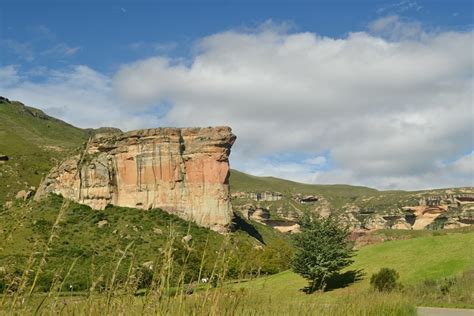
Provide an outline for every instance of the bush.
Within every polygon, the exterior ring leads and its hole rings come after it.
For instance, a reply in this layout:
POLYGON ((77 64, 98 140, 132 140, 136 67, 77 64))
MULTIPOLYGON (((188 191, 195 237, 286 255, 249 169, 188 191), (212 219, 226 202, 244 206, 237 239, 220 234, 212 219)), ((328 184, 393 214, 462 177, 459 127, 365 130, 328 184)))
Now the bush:
POLYGON ((48 273, 41 273, 39 277, 36 284, 36 291, 42 292, 46 292, 50 291, 54 281, 54 277, 52 274, 48 273))
POLYGON ((397 281, 399 277, 399 275, 397 271, 393 269, 387 268, 382 268, 380 271, 372 275, 370 281, 371 286, 375 289, 379 291, 384 291, 389 292, 393 290, 398 287, 397 281))
POLYGON ((153 277, 154 275, 153 270, 147 267, 142 267, 140 273, 138 285, 139 290, 140 289, 146 289, 150 288, 153 282, 153 277))

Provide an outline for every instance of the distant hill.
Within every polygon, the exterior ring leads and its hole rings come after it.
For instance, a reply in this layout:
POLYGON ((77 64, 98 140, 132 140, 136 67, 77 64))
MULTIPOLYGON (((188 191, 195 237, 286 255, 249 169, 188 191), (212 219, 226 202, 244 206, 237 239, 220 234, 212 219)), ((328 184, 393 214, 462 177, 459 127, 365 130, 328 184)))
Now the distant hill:
POLYGON ((254 191, 266 190, 282 192, 308 194, 314 194, 316 190, 320 194, 332 194, 349 197, 372 194, 377 194, 380 192, 375 189, 362 186, 356 186, 341 184, 329 185, 305 184, 283 179, 272 177, 259 177, 246 174, 236 170, 231 170, 231 183, 233 191, 243 191, 247 192, 254 191))
POLYGON ((474 224, 474 188, 458 188, 415 191, 404 191, 400 190, 380 191, 372 188, 339 184, 333 185, 304 184, 272 177, 259 177, 246 174, 235 170, 231 170, 230 182, 234 209, 241 212, 243 216, 275 226, 280 226, 283 232, 304 214, 319 214, 325 216, 332 213, 337 214, 340 218, 354 229, 371 230, 392 228, 399 229, 433 229, 462 227, 474 224))

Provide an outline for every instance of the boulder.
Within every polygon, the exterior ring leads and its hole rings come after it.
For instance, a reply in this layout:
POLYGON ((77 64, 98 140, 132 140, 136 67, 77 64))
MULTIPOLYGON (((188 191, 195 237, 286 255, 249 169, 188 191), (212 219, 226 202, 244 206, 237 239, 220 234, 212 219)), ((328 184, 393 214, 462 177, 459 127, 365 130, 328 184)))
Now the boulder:
POLYGON ((98 222, 97 221, 97 226, 98 228, 102 228, 106 226, 107 224, 108 226, 108 221, 106 220, 102 220, 98 222))
POLYGON ((144 262, 142 265, 143 268, 148 270, 153 271, 153 261, 146 261, 148 262, 144 262))
POLYGON ((32 195, 32 191, 22 190, 18 192, 15 197, 16 199, 20 199, 24 201, 25 201, 32 195))
POLYGON ((192 236, 188 234, 189 235, 187 235, 182 238, 182 242, 187 243, 188 243, 192 240, 192 236))
POLYGON ((270 213, 268 209, 264 208, 256 208, 250 215, 250 219, 260 222, 264 222, 264 221, 269 219, 270 217, 270 213))
POLYGON ((370 230, 384 229, 387 228, 387 221, 380 215, 376 214, 367 219, 367 220, 363 225, 364 228, 370 230))

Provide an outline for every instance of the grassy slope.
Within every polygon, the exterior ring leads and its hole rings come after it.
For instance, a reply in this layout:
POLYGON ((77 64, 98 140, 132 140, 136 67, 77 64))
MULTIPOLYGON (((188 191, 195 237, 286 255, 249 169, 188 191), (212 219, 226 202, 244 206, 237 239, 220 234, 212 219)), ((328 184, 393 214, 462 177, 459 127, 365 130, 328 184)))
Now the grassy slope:
POLYGON ((474 268, 474 252, 472 248, 474 241, 474 231, 470 230, 463 233, 455 233, 438 236, 419 237, 406 240, 392 241, 365 247, 359 250, 354 263, 348 270, 364 269, 365 274, 363 279, 347 287, 320 294, 306 295, 299 290, 308 284, 302 277, 290 271, 286 271, 272 276, 258 279, 239 285, 252 291, 256 295, 266 296, 270 290, 272 299, 279 301, 300 301, 304 302, 317 301, 335 302, 341 296, 350 295, 368 289, 370 276, 384 266, 396 269, 400 274, 400 282, 405 285, 415 285, 426 279, 438 279, 461 274, 466 271, 474 268))
POLYGON ((25 106, 18 102, 13 101, 9 103, 0 101, 0 153, 8 156, 10 160, 0 166, 0 205, 3 205, 3 201, 12 199, 15 193, 30 186, 38 186, 42 176, 49 171, 55 162, 62 159, 86 140, 90 132, 80 129, 61 121, 48 116, 39 110, 25 106))
MULTIPOLYGON (((170 239, 170 231, 175 237, 174 247, 177 260, 187 254, 187 247, 192 245, 193 249, 190 256, 190 275, 199 271, 199 264, 204 253, 206 257, 204 275, 208 274, 218 257, 224 250, 234 263, 252 269, 257 269, 258 258, 266 253, 256 248, 260 243, 243 231, 238 231, 231 235, 222 235, 159 210, 139 211, 135 209, 110 206, 103 211, 93 211, 87 206, 72 203, 62 214, 47 255, 47 265, 44 270, 51 275, 67 267, 78 257, 78 261, 71 276, 76 282, 75 288, 87 288, 93 278, 89 272, 95 266, 99 273, 108 274, 116 263, 122 252, 132 242, 130 252, 138 268, 144 262, 158 260, 163 257, 162 249, 170 239), (188 243, 183 243, 181 238, 189 234, 193 239, 188 243), (106 226, 99 228, 97 223, 103 220, 108 222, 106 226), (157 228, 162 232, 156 233, 157 228)), ((0 212, 0 266, 10 271, 25 269, 29 257, 33 254, 38 258, 44 253, 46 244, 59 213, 63 199, 57 196, 52 196, 39 203, 30 201, 27 205, 17 202, 7 211, 0 212)), ((262 226, 257 228, 267 243, 278 242, 286 243, 286 238, 268 227, 262 226)), ((125 263, 122 268, 128 268, 125 263)))

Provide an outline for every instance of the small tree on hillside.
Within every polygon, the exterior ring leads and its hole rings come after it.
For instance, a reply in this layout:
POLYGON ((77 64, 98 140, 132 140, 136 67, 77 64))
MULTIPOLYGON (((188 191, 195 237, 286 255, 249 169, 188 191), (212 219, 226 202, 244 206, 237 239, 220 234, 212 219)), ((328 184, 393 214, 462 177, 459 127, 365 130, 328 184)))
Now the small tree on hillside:
POLYGON ((350 259, 354 254, 351 243, 348 239, 350 232, 348 227, 341 226, 335 217, 331 216, 327 218, 315 217, 306 216, 300 221, 301 233, 295 234, 294 238, 296 250, 292 263, 292 270, 310 281, 306 292, 311 293, 318 289, 324 290, 327 280, 335 275, 343 268, 349 265, 354 261, 350 259))

